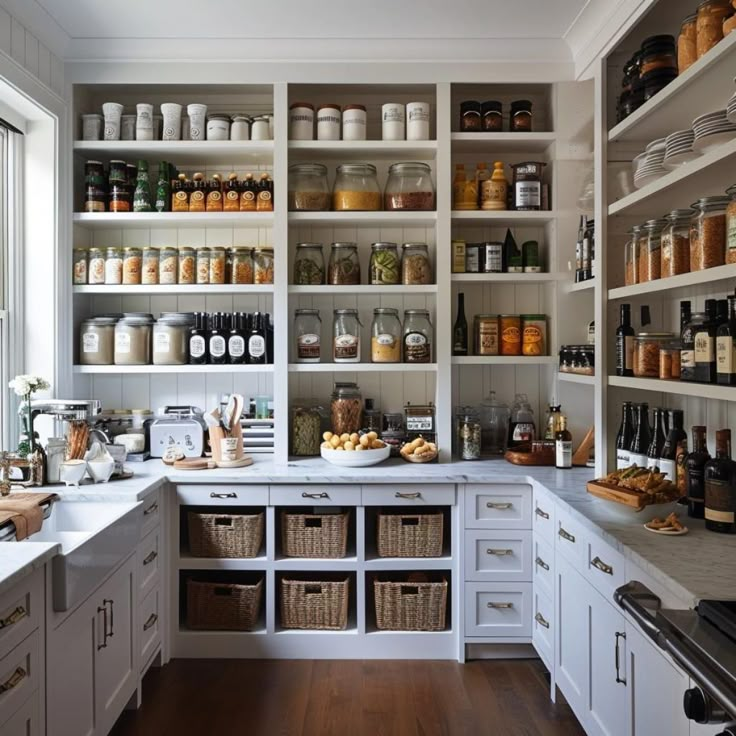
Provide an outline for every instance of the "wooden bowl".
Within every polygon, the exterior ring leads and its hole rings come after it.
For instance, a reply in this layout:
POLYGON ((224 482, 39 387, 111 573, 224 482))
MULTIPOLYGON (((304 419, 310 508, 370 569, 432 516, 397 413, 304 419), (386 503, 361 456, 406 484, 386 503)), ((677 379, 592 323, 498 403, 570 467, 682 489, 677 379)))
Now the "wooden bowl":
POLYGON ((437 458, 439 454, 439 450, 434 452, 430 452, 424 453, 420 455, 413 455, 415 454, 405 455, 400 453, 402 459, 408 462, 415 463, 426 463, 431 462, 437 458))

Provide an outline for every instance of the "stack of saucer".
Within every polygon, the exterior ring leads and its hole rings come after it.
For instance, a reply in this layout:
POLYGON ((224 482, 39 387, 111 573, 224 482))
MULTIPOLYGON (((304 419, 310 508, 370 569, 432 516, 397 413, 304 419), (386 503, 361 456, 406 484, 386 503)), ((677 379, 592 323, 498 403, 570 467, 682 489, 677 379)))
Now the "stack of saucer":
POLYGON ((647 184, 660 178, 669 172, 664 168, 663 163, 665 155, 666 139, 662 138, 651 142, 647 147, 642 157, 637 157, 638 163, 634 176, 634 183, 637 188, 641 188, 647 184))
POLYGON ((728 102, 727 107, 727 118, 729 122, 736 124, 736 92, 728 102))
POLYGON ((700 154, 693 150, 693 146, 695 134, 692 129, 673 132, 666 139, 665 154, 663 163, 664 169, 673 170, 679 166, 698 157, 700 154))
POLYGON ((727 117, 727 111, 723 109, 700 116, 693 121, 693 129, 695 136, 693 150, 703 153, 732 140, 736 135, 736 124, 729 121, 727 117))

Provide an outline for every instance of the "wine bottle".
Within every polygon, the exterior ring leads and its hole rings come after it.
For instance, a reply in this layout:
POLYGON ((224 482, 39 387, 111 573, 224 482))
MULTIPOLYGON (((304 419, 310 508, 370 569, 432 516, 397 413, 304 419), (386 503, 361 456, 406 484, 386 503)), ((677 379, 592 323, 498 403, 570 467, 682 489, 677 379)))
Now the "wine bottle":
POLYGON ((692 426, 693 450, 687 457, 685 462, 686 491, 688 503, 688 515, 693 518, 704 518, 704 468, 710 457, 707 448, 705 426, 692 426))
POLYGON ((659 408, 653 409, 654 427, 649 445, 647 451, 647 467, 654 468, 659 466, 659 462, 665 442, 666 438, 664 427, 664 415, 666 410, 659 408))
POLYGON ((563 414, 559 419, 559 428, 555 435, 555 466, 559 469, 567 469, 572 467, 572 436, 567 427, 567 419, 563 414))
POLYGON ((680 358, 681 366, 680 381, 695 381, 695 361, 694 330, 691 324, 691 304, 688 300, 680 303, 680 322, 681 328, 680 332, 681 340, 680 358))
POLYGON ((631 311, 630 304, 620 304, 620 322, 616 332, 616 375, 621 376, 633 376, 633 361, 634 339, 635 332, 631 324, 631 311))
POLYGON ((453 329, 453 356, 468 356, 468 327, 464 309, 464 293, 458 293, 458 301, 457 314, 453 329))
POLYGON ((683 441, 687 446, 687 436, 683 428, 684 422, 684 412, 681 410, 671 410, 670 415, 670 427, 665 441, 661 451, 661 455, 658 461, 658 466, 661 472, 665 473, 667 479, 675 483, 678 481, 678 465, 677 461, 678 455, 683 452, 683 441))
POLYGON ((208 349, 207 320, 207 313, 195 313, 195 326, 189 330, 189 363, 193 365, 205 365, 208 361, 208 349))
POLYGON ((630 448, 634 437, 633 404, 629 400, 623 403, 621 424, 618 431, 616 441, 616 468, 621 469, 631 466, 630 453, 630 448))
POLYGON ((647 453, 651 439, 651 431, 649 423, 649 415, 647 402, 636 405, 636 428, 630 449, 630 464, 635 464, 640 467, 647 467, 648 456, 647 453))
POLYGON ((736 296, 728 296, 728 317, 725 323, 721 324, 717 329, 716 342, 717 383, 721 385, 736 386, 736 296))
POLYGON ((716 457, 706 463, 704 471, 704 489, 705 493, 704 514, 706 528, 712 531, 721 533, 736 534, 736 465, 731 459, 731 429, 723 429, 716 432, 716 457))

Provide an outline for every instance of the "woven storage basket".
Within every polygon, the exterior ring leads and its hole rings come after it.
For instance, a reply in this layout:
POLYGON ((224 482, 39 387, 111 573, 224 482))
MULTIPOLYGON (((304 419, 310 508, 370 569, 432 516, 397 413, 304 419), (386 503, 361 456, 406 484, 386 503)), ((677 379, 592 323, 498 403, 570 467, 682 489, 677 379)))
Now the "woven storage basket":
POLYGON ((444 516, 442 512, 417 514, 379 512, 378 516, 377 531, 377 544, 379 557, 440 557, 442 553, 444 516))
POLYGON ((190 629, 251 631, 255 627, 259 615, 263 585, 263 578, 255 584, 237 584, 199 581, 190 579, 187 582, 187 624, 190 629))
POLYGON ((261 546, 264 529, 264 512, 249 515, 241 514, 221 514, 199 513, 189 511, 188 516, 189 543, 191 553, 194 557, 217 558, 252 558, 257 556, 261 546))
POLYGON ((310 581, 281 579, 281 623, 283 628, 343 630, 347 625, 349 580, 339 581, 310 581))
POLYGON ((441 631, 445 629, 448 582, 444 579, 440 582, 410 582, 374 581, 375 607, 377 628, 381 630, 412 631, 441 631))
POLYGON ((350 511, 338 514, 305 514, 282 512, 281 518, 282 525, 283 554, 289 557, 310 558, 343 558, 346 554, 348 529, 350 511))

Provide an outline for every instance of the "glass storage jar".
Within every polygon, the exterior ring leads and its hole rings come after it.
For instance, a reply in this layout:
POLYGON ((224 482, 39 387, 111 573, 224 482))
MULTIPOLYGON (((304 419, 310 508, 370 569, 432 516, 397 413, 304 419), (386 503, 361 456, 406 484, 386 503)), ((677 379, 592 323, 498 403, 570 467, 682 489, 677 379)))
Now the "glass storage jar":
POLYGON ((253 284, 273 284, 274 280, 274 249, 270 247, 257 247, 253 249, 253 269, 254 273, 253 280, 253 284))
POLYGON ((184 365, 189 363, 189 333, 195 323, 193 313, 163 313, 153 326, 153 343, 152 352, 154 365, 184 365))
POLYGON ((210 250, 209 273, 209 283, 221 285, 225 283, 226 262, 227 252, 224 247, 215 247, 210 250))
POLYGON ((125 285, 141 285, 142 258, 142 252, 141 248, 135 247, 127 247, 123 249, 123 266, 122 283, 125 285))
POLYGON ((481 457, 481 439, 482 439, 480 418, 477 410, 470 407, 460 407, 456 416, 457 428, 457 438, 458 454, 462 460, 479 460, 481 457))
POLYGON ((151 336, 153 321, 151 314, 135 313, 125 313, 115 326, 114 365, 148 365, 151 361, 151 336))
POLYGON ((640 226, 634 226, 628 233, 629 236, 624 248, 625 258, 625 268, 624 285, 628 286, 638 283, 638 254, 637 243, 641 229, 640 226))
POLYGON ((725 264, 726 240, 726 212, 729 202, 729 197, 719 196, 702 198, 691 207, 696 211, 691 218, 690 237, 690 271, 698 271, 725 264))
POLYGON ((729 0, 705 0, 698 5, 696 20, 696 47, 698 60, 700 58, 723 39, 723 21, 732 14, 733 9, 729 0))
POLYGON ((323 247, 321 243, 299 243, 296 247, 296 252, 294 264, 293 281, 294 285, 320 285, 325 284, 325 265, 323 251, 323 247))
POLYGON ((123 253, 122 248, 114 247, 109 247, 106 249, 105 264, 105 285, 122 285, 123 258, 123 253))
POLYGON ((661 233, 661 277, 665 278, 689 272, 690 268, 690 219, 692 215, 692 209, 677 209, 672 211, 665 218, 667 222, 661 233))
POLYGON ((160 249, 159 256, 159 282, 163 285, 173 285, 177 283, 177 279, 179 267, 179 252, 175 247, 167 246, 160 249))
POLYGON ((159 283, 159 262, 160 258, 159 249, 155 247, 148 246, 143 249, 143 253, 141 283, 145 285, 154 285, 159 283))
POLYGON ((405 243, 402 247, 401 280, 403 285, 428 285, 433 283, 433 278, 432 267, 429 256, 427 243, 405 243))
POLYGON ((73 251, 73 285, 86 285, 88 277, 88 249, 75 248, 73 251))
POLYGON ((332 243, 328 269, 328 284, 333 285, 359 285, 361 280, 360 265, 357 248, 357 244, 353 242, 346 242, 342 243, 332 243))
POLYGON ((640 241, 639 256, 639 283, 644 283, 659 279, 661 276, 661 240, 662 230, 667 223, 665 219, 648 220, 643 227, 640 241))
POLYGON ((296 309, 295 314, 295 347, 296 363, 319 363, 321 359, 321 319, 318 309, 296 309))
POLYGON ((509 118, 509 130, 513 132, 532 132, 533 127, 532 120, 532 102, 528 100, 518 100, 511 103, 509 118))
POLYGON ((398 310, 391 308, 375 308, 371 329, 371 363, 401 363, 401 323, 398 316, 398 310))
POLYGON ((320 445, 322 441, 321 431, 322 415, 320 408, 303 401, 296 401, 291 408, 291 451, 293 456, 315 456, 320 455, 320 445))
POLYGON ((660 349, 668 344, 674 337, 672 333, 660 332, 643 332, 637 334, 635 338, 633 368, 635 377, 652 378, 658 378, 659 374, 660 353, 660 349))
POLYGON ((496 391, 491 391, 488 398, 481 403, 481 444, 484 451, 491 454, 500 455, 505 452, 510 415, 510 410, 507 404, 496 399, 496 391))
POLYGON ((433 330, 428 310, 418 309, 407 309, 404 313, 403 338, 403 363, 432 363, 432 347, 434 339, 433 330))
POLYGON ((191 285, 195 283, 197 274, 197 252, 193 247, 185 246, 178 249, 178 284, 191 285))
POLYGON ((196 283, 201 285, 209 283, 211 250, 205 247, 201 247, 196 249, 196 283))
POLYGON ((236 285, 249 284, 253 284, 254 275, 253 270, 252 249, 247 247, 238 246, 230 249, 230 283, 236 285))
POLYGON ((79 363, 83 365, 113 365, 114 360, 115 328, 118 317, 95 317, 81 322, 80 331, 79 363))
POLYGON ((384 210, 409 210, 430 211, 435 209, 435 195, 430 165, 419 162, 404 162, 391 165, 384 195, 384 210))
POLYGON ((697 14, 693 13, 685 18, 682 24, 678 38, 677 45, 677 57, 678 73, 682 75, 697 59, 697 37, 696 24, 697 14))
POLYGON ((335 309, 333 317, 333 362, 338 363, 358 363, 361 359, 361 325, 357 309, 335 309))
POLYGON ((329 211, 331 204, 332 198, 328 182, 326 166, 316 163, 299 163, 290 165, 289 170, 288 205, 290 211, 329 211))
POLYGON ((727 190, 727 194, 731 198, 726 211, 726 264, 736 263, 736 184, 727 190))
POLYGON ((360 430, 362 422, 362 410, 363 402, 361 393, 356 383, 345 382, 336 383, 332 394, 330 407, 331 429, 334 434, 340 435, 346 433, 351 434, 360 430))
POLYGON ((376 167, 371 164, 362 163, 344 164, 337 167, 337 173, 333 191, 333 210, 338 211, 377 211, 381 210, 382 199, 376 172, 376 167))
POLYGON ((371 245, 371 254, 369 266, 369 280, 371 285, 396 285, 400 283, 401 261, 398 253, 397 244, 388 242, 378 242, 371 245))
POLYGON ((676 77, 677 71, 676 44, 673 36, 667 34, 652 36, 645 39, 642 44, 642 51, 640 71, 640 76, 645 83, 648 77, 651 73, 666 70, 671 71, 676 77))
POLYGON ((100 285, 105 283, 106 267, 106 255, 102 248, 94 247, 89 249, 88 260, 88 281, 90 285, 100 285))

